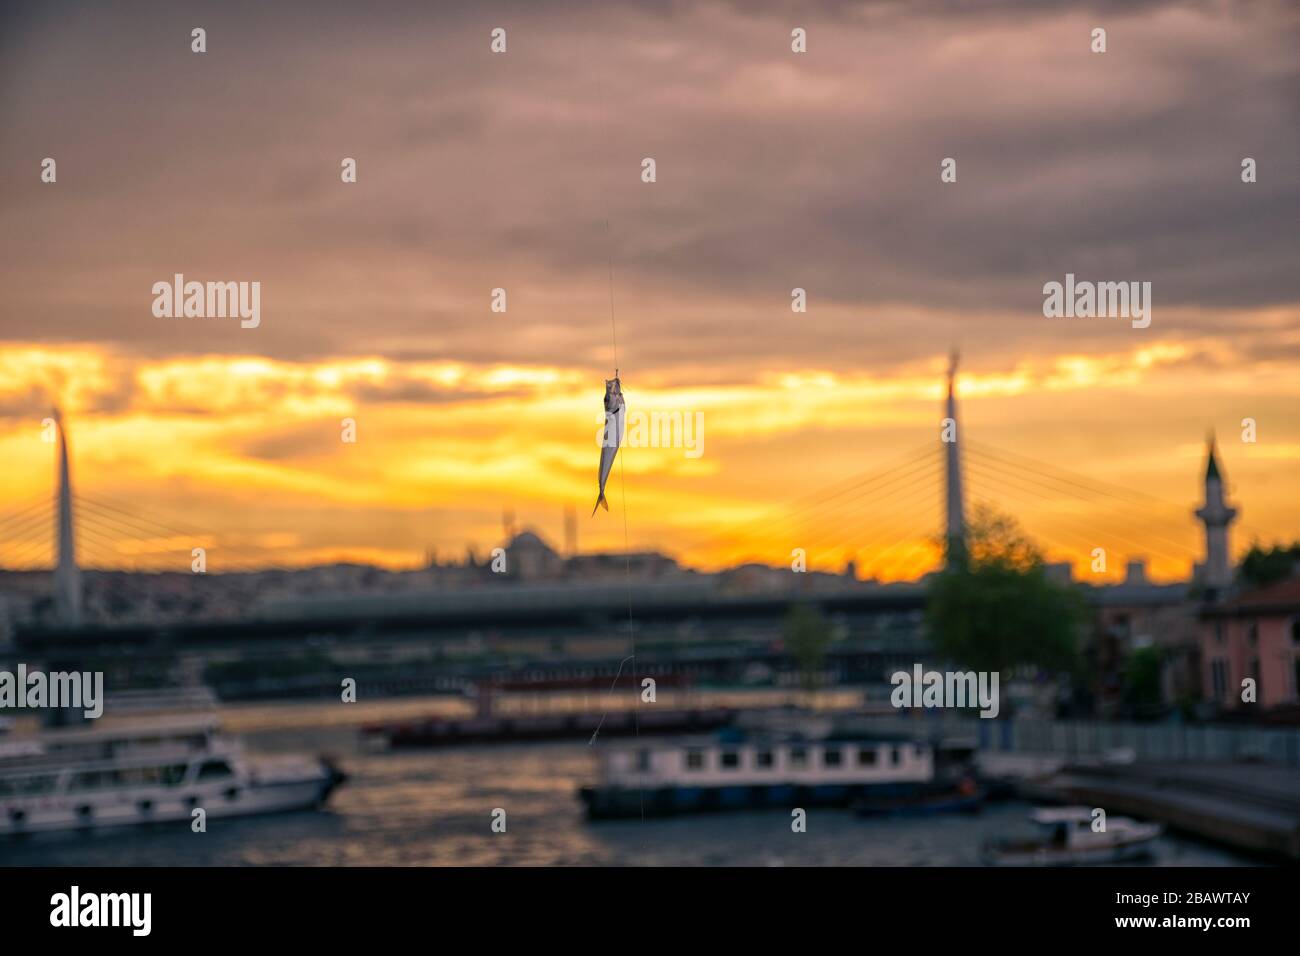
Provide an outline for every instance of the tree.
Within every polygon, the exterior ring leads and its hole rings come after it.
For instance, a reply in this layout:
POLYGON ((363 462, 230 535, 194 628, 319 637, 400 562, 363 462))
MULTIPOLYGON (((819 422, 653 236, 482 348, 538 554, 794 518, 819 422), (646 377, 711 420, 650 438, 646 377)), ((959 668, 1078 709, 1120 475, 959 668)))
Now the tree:
POLYGON ((809 692, 817 687, 818 674, 823 664, 832 636, 829 622, 814 608, 804 605, 797 605, 790 610, 785 619, 784 632, 786 644, 798 664, 803 688, 809 692))
POLYGON ((926 612, 926 630, 936 650, 947 658, 978 670, 1001 671, 1027 665, 1055 671, 1072 670, 1077 663, 1079 629, 1086 616, 1086 605, 1077 590, 1055 584, 1047 576, 1041 554, 1012 518, 987 507, 978 507, 967 527, 964 561, 936 575, 930 583, 926 612))
POLYGON ((1261 587, 1285 579, 1295 573, 1300 563, 1300 540, 1288 546, 1277 545, 1265 550, 1258 542, 1254 542, 1242 560, 1238 568, 1238 577, 1242 582, 1255 587, 1261 587))
POLYGON ((1163 706, 1163 694, 1161 685, 1162 665, 1162 654, 1159 648, 1152 646, 1135 649, 1126 661, 1122 696, 1124 703, 1131 713, 1140 716, 1146 716, 1160 711, 1163 706))

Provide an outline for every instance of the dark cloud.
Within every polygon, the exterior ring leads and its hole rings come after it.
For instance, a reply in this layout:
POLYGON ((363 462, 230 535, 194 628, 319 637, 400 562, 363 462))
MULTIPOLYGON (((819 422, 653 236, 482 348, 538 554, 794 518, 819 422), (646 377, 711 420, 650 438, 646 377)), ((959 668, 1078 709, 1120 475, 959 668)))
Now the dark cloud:
POLYGON ((1065 275, 1152 281, 1157 313, 1147 337, 1214 333, 1214 312, 1297 303, 1300 72, 1295 63, 1300 17, 1289 5, 985 3, 510 4, 454 9, 429 4, 191 5, 24 5, 0 28, 0 183, 5 191, 0 338, 53 342, 104 341, 141 354, 257 353, 292 359, 344 354, 426 354, 447 360, 608 364, 608 261, 628 361, 647 369, 691 368, 707 356, 752 369, 781 364, 874 367, 933 354, 958 337, 977 355, 1130 346, 1111 324, 1047 324, 1040 315, 1042 283, 1065 275), (179 271, 196 278, 263 281, 263 326, 152 318, 151 283, 179 271), (797 21, 810 29, 810 54, 789 53, 789 27, 797 21), (1087 35, 1102 16, 1111 51, 1091 55, 1087 35), (789 289, 807 287, 812 308, 804 317, 789 313, 789 289), (486 311, 490 288, 510 289, 508 317, 486 311), (488 29, 508 26, 510 53, 489 54, 488 29), (337 175, 343 156, 358 158, 360 182, 343 187, 337 175), (646 186, 637 178, 642 156, 656 157, 660 181, 646 186), (938 161, 958 158, 958 184, 939 184, 938 161), (207 27, 209 53, 189 53, 189 29, 207 27), (57 157, 59 184, 39 183, 39 160, 57 157), (1241 157, 1258 159, 1259 183, 1239 182, 1241 157))
POLYGON ((379 384, 361 384, 349 390, 351 394, 358 402, 369 403, 437 405, 502 399, 525 394, 522 390, 495 390, 488 392, 441 388, 424 383, 401 380, 379 384))
POLYGON ((341 430, 337 419, 279 429, 259 435, 254 439, 243 444, 237 451, 243 456, 266 461, 283 462, 318 458, 340 440, 341 430))

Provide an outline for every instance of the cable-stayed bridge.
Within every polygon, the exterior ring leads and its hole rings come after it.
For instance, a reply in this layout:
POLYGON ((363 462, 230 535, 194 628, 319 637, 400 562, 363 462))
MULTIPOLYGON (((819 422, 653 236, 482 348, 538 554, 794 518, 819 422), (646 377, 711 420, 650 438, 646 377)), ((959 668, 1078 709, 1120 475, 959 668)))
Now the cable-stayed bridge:
MULTIPOLYGON (((936 435, 890 461, 775 508, 759 519, 686 545, 686 561, 743 540, 758 526, 765 538, 804 552, 809 567, 826 567, 849 558, 856 562, 854 575, 841 577, 843 587, 791 575, 788 592, 730 595, 672 593, 644 582, 632 584, 637 617, 668 620, 765 618, 796 600, 812 600, 846 613, 920 608, 923 592, 914 585, 863 586, 862 580, 899 581, 938 567, 954 547, 964 547, 968 503, 1014 513, 1032 508, 1039 522, 1028 531, 1050 560, 1088 562, 1100 547, 1116 568, 1120 558, 1157 557, 1167 566, 1190 570, 1205 552, 1177 528, 1190 528, 1191 508, 973 440, 957 423, 956 355, 948 371, 944 415, 936 435)), ((274 552, 222 529, 205 529, 139 504, 74 490, 63 420, 59 423, 56 494, 0 512, 0 568, 54 568, 55 630, 70 632, 82 627, 80 569, 195 573, 195 549, 203 549, 204 574, 250 574, 275 569, 274 552)), ((314 633, 323 620, 340 627, 378 622, 393 630, 511 624, 511 602, 517 603, 521 625, 565 627, 606 618, 598 589, 558 586, 528 590, 495 586, 455 599, 444 594, 305 598, 291 614, 275 607, 252 609, 244 621, 186 624, 191 635, 207 634, 214 642, 237 639, 237 635, 314 633)), ((1221 529, 1225 549, 1227 523, 1236 516, 1220 498, 1217 508, 1204 509, 1209 549, 1214 528, 1221 529)), ((114 630, 148 633, 159 629, 149 623, 114 630)), ((1219 477, 1211 448, 1210 473, 1219 477)))
MULTIPOLYGON (((1088 559, 1096 548, 1105 548, 1109 559, 1154 557, 1187 571, 1204 556, 1192 533, 1179 538, 1175 529, 1181 524, 1192 532, 1191 509, 1142 491, 1134 491, 968 438, 959 443, 965 503, 1014 514, 1032 505, 1043 520, 1025 531, 1041 546, 1049 560, 1088 559)), ((944 519, 948 486, 944 478, 949 448, 936 441, 923 444, 885 465, 823 489, 788 508, 776 509, 756 520, 767 535, 806 549, 809 561, 824 565, 855 559, 858 577, 890 581, 918 567, 927 570, 941 564, 944 539, 951 537, 944 519)), ((689 550, 703 552, 732 543, 743 547, 743 532, 733 531, 705 538, 689 550)), ((1112 573, 1099 580, 1115 580, 1112 573)))

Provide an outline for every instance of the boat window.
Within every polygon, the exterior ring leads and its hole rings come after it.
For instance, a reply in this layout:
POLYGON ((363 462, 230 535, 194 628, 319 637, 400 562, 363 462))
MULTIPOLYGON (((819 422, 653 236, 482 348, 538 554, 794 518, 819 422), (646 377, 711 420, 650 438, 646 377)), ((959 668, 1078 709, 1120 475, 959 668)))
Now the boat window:
POLYGON ((46 788, 37 786, 48 781, 49 785, 48 789, 53 789, 57 781, 57 775, 51 776, 10 775, 0 777, 0 795, 11 794, 21 794, 33 792, 46 788))
POLYGON ((858 764, 861 766, 875 766, 877 755, 874 747, 861 747, 858 752, 858 764))
POLYGON ((180 784, 185 776, 187 768, 187 764, 174 764, 160 768, 161 774, 161 782, 166 786, 175 786, 180 784))
POLYGON ((738 751, 732 750, 726 750, 721 753, 720 765, 724 769, 735 769, 739 767, 739 755, 738 751))
POLYGON ((87 790, 96 789, 107 784, 107 774, 99 771, 83 771, 75 774, 72 779, 69 790, 87 790))
POLYGON ((769 750, 758 750, 755 756, 756 766, 760 768, 770 768, 774 765, 773 753, 769 750))
MULTIPOLYGON (((639 771, 648 771, 651 766, 651 752, 648 748, 643 748, 638 751, 638 758, 637 763, 639 771)), ((201 771, 200 779, 203 775, 201 771)))
POLYGON ((125 768, 117 770, 114 774, 114 784, 122 786, 141 786, 144 782, 143 773, 141 768, 125 768))
POLYGON ((14 793, 28 795, 36 795, 53 792, 57 786, 57 776, 51 775, 44 775, 16 779, 13 783, 14 793))
MULTIPOLYGON (((197 779, 200 781, 223 777, 232 775, 232 771, 228 763, 224 760, 210 760, 203 763, 199 771, 197 779)), ((648 756, 648 751, 642 751, 643 755, 648 756)))
POLYGON ((807 753, 805 749, 801 747, 791 748, 789 756, 790 765, 794 767, 805 767, 807 764, 807 753))
POLYGON ((136 787, 143 786, 157 786, 161 781, 165 768, 154 765, 140 767, 126 768, 117 771, 117 780, 120 785, 136 787))
POLYGON ((823 754, 823 765, 829 767, 836 767, 841 765, 842 761, 842 754, 840 749, 836 748, 825 748, 823 754))
POLYGON ((901 758, 901 747, 895 746, 890 748, 890 757, 891 765, 899 765, 901 758))
POLYGON ((703 751, 697 748, 692 748, 687 751, 686 756, 686 767, 690 770, 700 770, 704 769, 705 763, 705 755, 703 751))

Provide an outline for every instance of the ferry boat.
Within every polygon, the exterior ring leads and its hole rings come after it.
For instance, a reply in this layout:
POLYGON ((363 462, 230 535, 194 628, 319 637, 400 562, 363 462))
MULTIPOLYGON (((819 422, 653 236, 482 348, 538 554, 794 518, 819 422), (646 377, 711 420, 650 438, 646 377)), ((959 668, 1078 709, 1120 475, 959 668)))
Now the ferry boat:
POLYGON ((579 789, 590 819, 742 809, 847 806, 868 797, 901 800, 921 794, 935 781, 935 754, 932 745, 907 739, 828 735, 820 738, 729 730, 714 736, 605 745, 597 751, 598 784, 579 789))
POLYGON ((28 739, 6 736, 0 743, 0 836, 191 820, 194 808, 203 808, 210 819, 320 806, 346 776, 327 759, 292 756, 255 758, 245 755, 239 741, 221 736, 216 718, 202 714, 139 722, 111 729, 76 729, 56 731, 28 739))
POLYGON ((1127 817, 1107 817, 1105 832, 1095 832, 1092 828, 1092 811, 1085 806, 1037 809, 1029 817, 1046 831, 1041 840, 1001 841, 987 844, 984 849, 985 861, 992 865, 1017 866, 1057 866, 1123 863, 1147 858, 1153 853, 1155 841, 1163 831, 1162 825, 1139 822, 1127 817))

